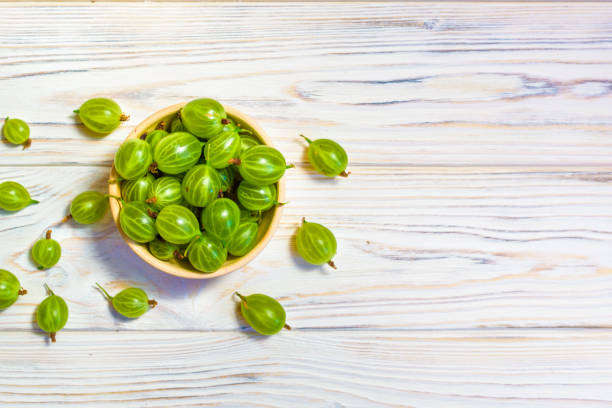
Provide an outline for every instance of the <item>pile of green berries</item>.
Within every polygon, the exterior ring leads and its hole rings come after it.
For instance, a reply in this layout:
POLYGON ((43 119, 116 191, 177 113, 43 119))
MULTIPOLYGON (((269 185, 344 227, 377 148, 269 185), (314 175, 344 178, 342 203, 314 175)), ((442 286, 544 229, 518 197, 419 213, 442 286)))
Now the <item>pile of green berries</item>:
MULTIPOLYGON (((101 220, 109 208, 109 198, 120 202, 119 224, 124 234, 134 241, 146 245, 154 256, 162 261, 189 262, 198 272, 211 273, 219 269, 229 256, 240 257, 250 252, 262 236, 259 225, 266 211, 283 204, 278 202, 278 182, 290 166, 279 151, 262 143, 251 131, 227 115, 222 105, 213 99, 203 98, 188 102, 168 124, 161 122, 151 131, 123 143, 116 154, 114 164, 121 187, 121 198, 88 190, 73 199, 65 222, 71 218, 81 224, 92 224, 101 220)), ((246 321, 260 334, 269 335, 290 327, 285 322, 285 311, 278 301, 263 294, 246 296, 236 293, 241 302, 241 311, 246 321)), ((336 269, 333 261, 337 248, 336 236, 325 226, 304 220, 297 233, 297 249, 303 260, 315 265, 328 264, 336 269)), ((114 101, 106 98, 95 98, 87 101, 75 112, 85 127, 98 135, 109 134, 128 118, 114 101)), ((328 177, 347 176, 348 156, 340 145, 329 139, 311 140, 302 135, 308 144, 308 158, 315 170, 328 177)), ((39 326, 55 342, 56 333, 68 322, 68 305, 45 284, 48 296, 36 309, 36 319, 39 326)), ((126 288, 113 297, 96 284, 117 313, 129 318, 137 318, 156 305, 141 288, 126 288)), ((14 181, 0 182, 0 209, 13 212, 37 203, 25 187, 14 181)), ((45 237, 36 242, 31 249, 31 258, 40 270, 51 268, 61 259, 61 247, 48 230, 45 237)), ((0 310, 7 308, 27 292, 11 272, 0 269, 0 310)), ((31 143, 29 126, 23 120, 6 118, 2 134, 8 142, 28 147, 31 143)))
POLYGON ((265 213, 277 205, 277 184, 289 166, 281 153, 274 148, 263 144, 245 127, 228 116, 223 106, 215 100, 204 98, 188 102, 170 122, 156 124, 155 129, 122 144, 115 155, 114 164, 121 183, 121 197, 113 197, 120 202, 119 224, 124 234, 137 243, 146 244, 153 255, 162 261, 189 262, 198 272, 211 273, 219 269, 229 256, 238 257, 246 255, 257 243, 262 234, 258 225, 265 213))

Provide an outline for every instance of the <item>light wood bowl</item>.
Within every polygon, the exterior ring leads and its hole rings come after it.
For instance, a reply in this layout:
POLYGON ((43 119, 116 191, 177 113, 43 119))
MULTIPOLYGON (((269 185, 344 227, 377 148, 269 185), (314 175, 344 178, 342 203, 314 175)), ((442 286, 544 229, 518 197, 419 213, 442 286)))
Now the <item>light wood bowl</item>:
MULTIPOLYGON (((206 279, 221 276, 237 270, 249 263, 264 249, 277 229, 282 213, 282 206, 276 206, 266 211, 259 227, 256 246, 247 254, 241 257, 234 257, 229 255, 227 260, 220 269, 212 273, 203 273, 196 270, 186 261, 163 261, 156 258, 150 253, 146 244, 140 244, 133 241, 124 234, 119 224, 119 215, 120 207, 117 200, 110 198, 110 205, 112 216, 123 238, 134 253, 151 266, 168 274, 184 278, 195 279, 206 279)), ((138 125, 128 136, 126 140, 139 137, 145 132, 152 131, 160 121, 165 121, 167 125, 174 116, 186 103, 179 103, 165 108, 151 115, 138 125)), ((252 131, 254 136, 258 138, 266 145, 272 145, 264 130, 251 118, 238 110, 228 106, 224 106, 229 117, 240 123, 242 127, 252 131)), ((285 187, 283 178, 276 185, 278 193, 278 202, 284 202, 285 187)), ((116 196, 121 196, 120 183, 109 184, 109 194, 116 196)), ((110 174, 110 180, 119 177, 113 164, 110 174)))

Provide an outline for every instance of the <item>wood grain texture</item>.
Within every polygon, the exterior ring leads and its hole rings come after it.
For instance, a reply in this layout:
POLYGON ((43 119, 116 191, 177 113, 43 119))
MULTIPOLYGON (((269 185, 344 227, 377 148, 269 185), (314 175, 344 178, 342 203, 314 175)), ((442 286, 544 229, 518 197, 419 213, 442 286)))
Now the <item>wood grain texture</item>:
POLYGON ((16 272, 30 293, 0 315, 0 406, 120 406, 137 407, 243 406, 374 407, 378 406, 459 407, 559 407, 612 406, 612 354, 612 161, 612 4, 487 4, 471 3, 315 4, 27 4, 0 3, 0 114, 29 121, 34 142, 28 150, 0 144, 0 181, 17 180, 42 202, 14 214, 0 213, 0 266, 16 272), (89 189, 104 191, 114 152, 131 129, 154 110, 203 95, 218 98, 254 117, 296 168, 286 172, 288 202, 277 234, 260 256, 245 269, 205 283, 178 279, 153 270, 130 252, 109 217, 96 226, 61 225, 54 234, 64 248, 60 264, 48 271, 37 271, 29 258, 29 248, 49 226, 63 218, 74 195, 89 189), (262 292, 280 299, 295 330, 267 339, 253 335, 237 312, 233 291, 262 292), (295 254, 294 233, 303 215, 331 227, 339 240, 338 271, 309 267, 295 254), (110 136, 96 139, 77 123, 71 111, 91 96, 112 96, 132 118, 110 136), (337 139, 349 152, 351 177, 332 181, 316 174, 308 164, 300 134, 337 139), (35 306, 43 297, 42 282, 48 282, 69 304, 71 316, 57 343, 48 347, 32 321, 35 306), (134 322, 117 317, 92 286, 97 281, 114 291, 136 284, 159 301, 159 306, 134 322))
POLYGON ((387 332, 285 332, 274 337, 264 338, 237 333, 211 332, 187 333, 139 332, 95 333, 64 332, 54 345, 45 346, 41 337, 29 332, 3 333, 3 350, 11 355, 11 359, 0 359, 0 403, 5 407, 75 406, 178 407, 233 406, 281 407, 294 406, 325 407, 396 407, 400 406, 447 407, 547 407, 607 407, 612 403, 612 377, 608 363, 612 358, 612 332, 608 330, 490 330, 492 331, 387 332), (31 350, 36 350, 38 358, 32 368, 31 350))

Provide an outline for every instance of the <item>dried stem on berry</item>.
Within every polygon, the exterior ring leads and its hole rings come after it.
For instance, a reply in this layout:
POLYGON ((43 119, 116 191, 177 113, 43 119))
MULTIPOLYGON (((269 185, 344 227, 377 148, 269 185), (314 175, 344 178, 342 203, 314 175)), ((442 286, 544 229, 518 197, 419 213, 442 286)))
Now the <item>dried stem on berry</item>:
POLYGON ((120 117, 120 121, 126 121, 130 119, 130 115, 126 115, 125 113, 122 113, 120 117))
POLYGON ((333 269, 337 269, 337 268, 335 264, 331 259, 328 263, 328 265, 332 267, 333 269))
POLYGON ((147 301, 149 302, 148 303, 151 307, 152 308, 156 307, 158 304, 158 302, 152 299, 151 299, 147 301))

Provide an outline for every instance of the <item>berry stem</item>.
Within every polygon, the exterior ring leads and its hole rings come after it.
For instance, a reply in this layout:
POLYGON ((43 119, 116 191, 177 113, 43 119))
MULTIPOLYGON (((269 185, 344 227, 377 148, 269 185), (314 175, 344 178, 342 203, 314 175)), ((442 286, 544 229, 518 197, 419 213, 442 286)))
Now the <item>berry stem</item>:
POLYGON ((145 200, 145 202, 149 204, 153 204, 157 202, 157 198, 155 197, 151 197, 145 200))
POLYGON ((122 113, 120 117, 120 121, 126 121, 130 119, 130 115, 126 115, 125 113, 122 113))
POLYGON ((149 166, 148 171, 151 173, 155 175, 159 174, 159 172, 158 168, 157 163, 154 162, 149 166))
POLYGON ((281 207, 289 203, 289 201, 285 202, 282 202, 274 201, 274 205, 281 207))
POLYGON ((147 134, 149 133, 145 132, 138 138, 141 140, 145 140, 147 136, 147 134))
POLYGON ((301 134, 299 135, 304 138, 308 143, 309 144, 313 143, 312 142, 312 140, 311 140, 305 136, 301 134))
POLYGON ((302 219, 302 224, 308 223, 307 222, 304 216, 302 219))
POLYGON ((44 285, 43 285, 46 290, 48 294, 48 295, 52 296, 56 295, 54 293, 47 284, 48 283, 44 283, 44 285))
POLYGON ((156 217, 157 219, 158 213, 154 211, 149 208, 147 208, 147 213, 150 217, 155 219, 156 217))
POLYGON ((288 330, 292 330, 292 327, 288 324, 284 324, 284 328, 288 330))
POLYGON ((176 259, 181 260, 185 259, 185 255, 181 254, 179 250, 177 250, 179 249, 175 250, 173 254, 176 259))
POLYGON ((228 119, 227 118, 223 118, 222 120, 221 118, 221 123, 224 125, 226 125, 230 123, 228 119))
POLYGON ((238 158, 233 158, 229 160, 229 164, 239 165, 241 164, 241 160, 238 158))
POLYGON ((31 138, 28 138, 23 144, 23 150, 24 150, 31 146, 32 142, 31 138))
POLYGON ((70 214, 66 215, 60 222, 61 223, 65 223, 69 221, 71 218, 72 220, 72 215, 70 214))
POLYGON ((73 113, 79 114, 80 110, 79 109, 75 109, 74 111, 73 109, 73 113))
POLYGON ((290 164, 286 166, 286 169, 293 168, 295 168, 295 165, 294 164, 290 164))
POLYGON ((147 301, 149 302, 147 303, 152 307, 150 308, 155 308, 158 304, 158 302, 152 299, 151 299, 147 301))
POLYGON ((99 284, 96 282, 97 287, 101 290, 103 294, 108 301, 112 301, 113 297, 109 295, 107 291, 99 284))
POLYGON ((246 297, 245 297, 241 294, 239 292, 235 292, 236 295, 240 298, 243 303, 244 301, 245 306, 246 306, 248 302, 247 301, 246 297))
POLYGON ((18 295, 24 295, 28 293, 28 291, 26 289, 22 288, 18 291, 18 295))
POLYGON ((351 174, 350 170, 349 172, 343 171, 339 174, 341 177, 345 177, 345 178, 349 176, 351 174))
POLYGON ((50 337, 52 342, 55 343, 56 341, 56 332, 51 332, 50 334, 49 332, 49 337, 50 337))
POLYGON ((337 267, 333 261, 334 260, 330 260, 328 263, 328 265, 334 269, 338 270, 337 269, 337 267))
POLYGON ((38 204, 39 202, 40 201, 36 200, 31 199, 30 202, 30 204, 38 204))
POLYGON ((52 230, 50 229, 46 231, 46 238, 47 240, 51 239, 52 230))
POLYGON ((158 130, 164 130, 165 126, 165 122, 163 121, 162 121, 158 123, 155 129, 158 130))

